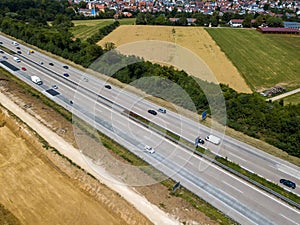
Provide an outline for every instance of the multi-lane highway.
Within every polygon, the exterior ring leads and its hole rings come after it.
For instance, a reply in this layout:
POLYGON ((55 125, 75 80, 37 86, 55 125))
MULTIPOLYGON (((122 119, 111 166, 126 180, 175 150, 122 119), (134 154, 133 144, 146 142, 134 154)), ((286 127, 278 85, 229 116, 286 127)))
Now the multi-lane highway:
MULTIPOLYGON (((180 181, 183 185, 215 206, 231 217, 243 224, 297 224, 300 217, 300 212, 277 199, 209 163, 144 127, 131 120, 121 113, 123 108, 127 108, 161 126, 193 142, 197 134, 203 137, 210 133, 210 129, 200 125, 193 121, 169 111, 165 114, 151 115, 146 111, 150 109, 157 109, 159 106, 126 91, 114 86, 110 90, 104 87, 106 82, 85 74, 71 67, 67 69, 63 68, 63 64, 38 52, 29 55, 25 54, 29 49, 24 46, 20 46, 23 55, 19 56, 22 62, 16 63, 8 53, 6 61, 18 68, 26 67, 27 71, 18 70, 12 73, 45 93, 55 83, 59 88, 55 90, 60 94, 55 96, 48 94, 54 101, 73 111, 73 114, 92 124, 98 129, 120 143, 152 165, 161 170, 168 176, 180 181), (29 74, 39 75, 45 84, 39 86, 30 81, 29 74), (143 149, 146 144, 153 147, 157 151, 153 154, 147 154, 143 149), (99 96, 115 101, 121 107, 114 105, 99 96), (70 77, 65 77, 63 73, 68 73, 70 77), (89 79, 83 82, 83 76, 89 79), (55 66, 48 65, 51 61, 55 66), (42 60, 43 65, 39 64, 42 60)), ((282 177, 291 179, 299 183, 299 168, 275 157, 271 156, 252 147, 225 136, 222 145, 216 146, 206 143, 205 146, 219 154, 223 155, 247 168, 276 182, 282 177)), ((16 46, 11 45, 12 41, 0 35, 0 39, 5 47, 15 50, 16 46)), ((123 174, 118 177, 131 185, 133 181, 128 178, 130 174, 123 174)), ((299 194, 299 187, 297 187, 294 192, 299 194)), ((105 157, 99 154, 99 160, 105 157)), ((215 133, 221 137, 222 134, 215 133)))

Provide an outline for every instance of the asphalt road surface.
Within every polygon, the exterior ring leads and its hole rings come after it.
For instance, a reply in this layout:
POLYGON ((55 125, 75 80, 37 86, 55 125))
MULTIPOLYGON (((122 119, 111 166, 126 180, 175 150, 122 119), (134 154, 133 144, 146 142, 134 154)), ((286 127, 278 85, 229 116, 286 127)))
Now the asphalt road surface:
MULTIPOLYGON (((82 72, 72 68, 64 69, 63 64, 37 52, 33 54, 20 56, 21 62, 17 64, 8 54, 8 62, 19 68, 23 65, 28 70, 12 72, 17 76, 43 92, 50 89, 54 83, 58 86, 59 95, 55 96, 47 94, 51 98, 88 122, 93 124, 98 129, 120 143, 152 165, 161 170, 167 175, 178 181, 183 185, 218 208, 231 217, 243 224, 299 224, 300 212, 271 196, 209 163, 151 131, 129 119, 121 113, 123 109, 97 97, 100 95, 116 101, 124 107, 132 110, 155 123, 181 135, 192 142, 197 135, 204 137, 211 132, 209 128, 200 125, 188 119, 169 111, 165 114, 151 115, 146 111, 150 108, 157 109, 157 106, 130 93, 125 92, 114 86, 109 90, 104 87, 105 81, 98 80, 86 74, 83 76, 88 77, 88 82, 83 81, 82 72), (29 80, 29 74, 37 75, 43 80, 44 84, 40 86, 36 85, 29 80), (157 151, 153 154, 147 154, 143 149, 144 145, 150 145, 157 151), (54 66, 50 66, 48 62, 53 62, 54 66), (78 84, 79 84, 86 88, 78 88, 78 84), (63 76, 67 71, 69 77, 63 76), (40 65, 40 61, 45 62, 40 65)), ((210 149, 224 155, 243 166, 276 182, 282 177, 291 179, 299 183, 299 168, 275 157, 271 156, 252 147, 225 136, 220 146, 206 144, 210 149)), ((1 37, 5 47, 13 47, 11 41, 1 37)), ((25 46, 20 46, 23 53, 28 51, 25 46)), ((294 191, 299 194, 299 186, 294 191)), ((118 178, 127 182, 123 176, 118 178)))

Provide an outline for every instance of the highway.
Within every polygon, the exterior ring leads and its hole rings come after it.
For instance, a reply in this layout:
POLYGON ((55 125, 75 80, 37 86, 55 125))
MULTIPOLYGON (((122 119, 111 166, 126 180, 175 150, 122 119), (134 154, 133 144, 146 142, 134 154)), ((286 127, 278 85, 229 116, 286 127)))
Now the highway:
MULTIPOLYGON (((82 72, 71 67, 68 69, 64 69, 62 64, 51 59, 38 52, 29 56, 25 55, 27 57, 37 62, 41 61, 45 63, 40 67, 50 70, 50 72, 55 69, 57 73, 57 77, 67 72, 67 73, 71 74, 71 80, 84 86, 96 93, 101 92, 101 95, 122 106, 149 120, 153 123, 162 127, 166 130, 168 130, 193 143, 197 136, 204 138, 209 134, 212 133, 221 138, 223 137, 223 141, 221 145, 217 146, 211 143, 206 142, 204 146, 213 152, 230 160, 240 165, 244 168, 257 174, 271 181, 280 185, 288 190, 300 196, 300 174, 300 168, 292 164, 264 152, 258 149, 234 139, 221 133, 206 127, 202 125, 198 122, 185 117, 171 111, 168 111, 166 115, 160 113, 156 116, 151 115, 146 111, 149 109, 158 109, 159 106, 144 99, 148 95, 142 96, 137 96, 124 89, 114 87, 109 91, 102 90, 105 82, 89 77, 90 82, 84 82, 82 78, 85 76, 82 72), (289 189, 278 182, 282 178, 291 180, 298 184, 299 184, 294 190, 289 189), (55 66, 49 66, 49 63, 53 61, 55 66)), ((12 46, 11 41, 7 40, 8 47, 12 46)), ((28 51, 29 50, 22 46, 24 48, 28 51)))
MULTIPOLYGON (((88 75, 88 82, 82 81, 82 72, 72 68, 64 69, 62 64, 35 51, 35 54, 20 56, 22 63, 15 63, 10 55, 8 62, 17 67, 25 66, 28 71, 17 71, 13 73, 44 93, 54 84, 58 85, 59 95, 55 96, 47 95, 58 103, 71 110, 76 115, 92 124, 98 129, 123 145, 149 163, 153 165, 175 180, 180 180, 181 184, 206 200, 242 224, 297 224, 300 212, 273 197, 220 169, 151 131, 129 119, 121 113, 123 108, 110 104, 106 101, 98 98, 97 94, 113 100, 118 95, 118 104, 130 109, 158 124, 176 133, 182 131, 180 135, 193 142, 195 136, 200 135, 204 137, 210 130, 186 118, 177 115, 169 111, 165 114, 160 114, 153 116, 147 113, 148 108, 156 109, 159 107, 130 93, 125 92, 114 86, 109 90, 104 87, 105 81, 98 80, 88 75), (44 82, 43 86, 38 86, 30 82, 28 74, 39 75, 44 82), (146 144, 155 148, 156 152, 150 155, 144 152, 143 148, 146 144), (62 76, 65 72, 70 73, 69 77, 62 76), (54 62, 54 66, 47 65, 49 61, 54 62), (77 84, 86 87, 81 89, 77 84), (39 66, 40 61, 45 63, 39 66), (69 104, 71 99, 74 104, 69 104)), ((263 169, 261 173, 267 170, 270 176, 277 180, 279 170, 283 173, 290 171, 294 172, 294 177, 297 177, 298 168, 274 157, 270 159, 268 155, 250 146, 245 145, 225 136, 221 146, 205 145, 214 151, 215 147, 219 154, 228 154, 232 152, 233 156, 242 151, 249 156, 239 155, 241 161, 246 161, 249 165, 255 167, 257 159, 266 165, 274 165, 271 168, 263 169), (230 148, 237 148, 236 153, 230 148), (275 164, 276 172, 272 171, 275 164)), ((1 37, 5 47, 11 47, 11 41, 1 37)), ((127 182, 128 176, 123 175, 120 179, 127 182)), ((21 45, 22 52, 26 54, 26 47, 21 45)), ((294 190, 299 192, 299 186, 294 190)))

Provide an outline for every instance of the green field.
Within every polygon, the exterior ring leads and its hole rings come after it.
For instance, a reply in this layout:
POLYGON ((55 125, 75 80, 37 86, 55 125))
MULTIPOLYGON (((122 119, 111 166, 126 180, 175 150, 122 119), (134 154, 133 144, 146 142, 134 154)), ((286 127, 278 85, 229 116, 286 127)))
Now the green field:
POLYGON ((250 87, 254 90, 259 90, 268 88, 279 84, 292 89, 300 86, 300 54, 300 36, 261 34, 255 30, 243 29, 231 29, 226 28, 222 29, 206 29, 208 32, 237 68, 243 76, 250 87))
MULTIPOLYGON (((95 33, 101 28, 109 24, 111 24, 115 21, 112 19, 99 19, 95 20, 77 20, 71 21, 74 23, 74 27, 73 27, 69 30, 74 34, 75 38, 87 39, 87 38, 92 36, 95 33)), ((127 18, 125 19, 121 19, 117 20, 119 21, 121 25, 128 25, 136 23, 134 18, 127 18)))

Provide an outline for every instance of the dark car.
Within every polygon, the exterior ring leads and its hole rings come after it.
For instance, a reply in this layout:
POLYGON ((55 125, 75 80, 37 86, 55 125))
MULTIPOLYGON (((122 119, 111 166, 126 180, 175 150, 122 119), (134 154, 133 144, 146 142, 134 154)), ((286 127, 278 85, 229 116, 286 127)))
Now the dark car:
POLYGON ((3 53, 5 52, 1 50, 0 49, 0 53, 4 54, 3 53))
POLYGON ((7 60, 9 58, 7 56, 3 56, 2 58, 7 60))
POLYGON ((69 74, 67 73, 62 74, 66 77, 69 77, 69 74))
POLYGON ((206 142, 201 138, 199 137, 197 138, 198 142, 198 143, 203 144, 206 142))
POLYGON ((1 42, 0 40, 0 44, 3 44, 2 40, 1 42))
POLYGON ((21 51, 17 51, 18 54, 22 54, 22 52, 21 51))
POLYGON ((54 66, 54 64, 53 63, 49 63, 50 66, 54 66))
POLYGON ((287 186, 293 189, 297 188, 296 187, 296 184, 293 182, 289 180, 284 179, 280 179, 280 183, 282 183, 282 184, 287 186))
POLYGON ((157 115, 157 112, 154 110, 150 109, 149 111, 148 109, 148 113, 152 114, 153 115, 157 115))
POLYGON ((69 69, 69 67, 65 65, 62 67, 65 69, 69 69))
POLYGON ((108 89, 111 89, 111 87, 112 86, 108 85, 103 86, 108 89))
POLYGON ((20 47, 16 47, 16 49, 20 49, 20 47))

